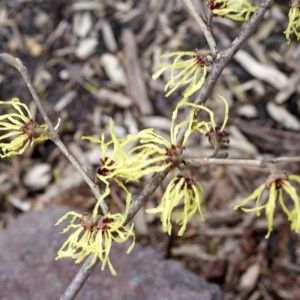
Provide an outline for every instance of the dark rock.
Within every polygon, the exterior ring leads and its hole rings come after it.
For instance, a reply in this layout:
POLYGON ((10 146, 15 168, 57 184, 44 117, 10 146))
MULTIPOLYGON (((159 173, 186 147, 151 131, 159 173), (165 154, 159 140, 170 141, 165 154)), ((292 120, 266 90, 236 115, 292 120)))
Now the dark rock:
MULTIPOLYGON (((0 243, 1 247, 0 258, 0 300, 32 300, 58 299, 62 294, 78 270, 80 265, 74 264, 72 260, 55 261, 56 252, 60 247, 66 236, 59 234, 61 229, 53 226, 59 217, 63 215, 66 209, 60 207, 24 214, 17 219, 5 230, 0 233, 0 243)), ((111 256, 111 260, 118 273, 116 277, 112 276, 108 270, 102 272, 99 264, 95 269, 80 292, 76 299, 129 300, 184 300, 216 300, 223 299, 222 293, 216 285, 208 283, 182 267, 179 263, 173 260, 165 260, 158 252, 151 248, 146 248, 136 245, 131 254, 127 255, 123 246, 114 245, 111 256)))

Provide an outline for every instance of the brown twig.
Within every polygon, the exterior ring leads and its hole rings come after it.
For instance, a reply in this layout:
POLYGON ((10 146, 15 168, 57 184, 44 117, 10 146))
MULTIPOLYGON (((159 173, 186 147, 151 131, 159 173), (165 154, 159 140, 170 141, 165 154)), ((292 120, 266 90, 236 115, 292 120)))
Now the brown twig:
POLYGON ((212 54, 213 57, 216 57, 218 50, 215 39, 214 38, 212 34, 211 27, 207 26, 203 19, 202 18, 197 12, 195 7, 192 1, 190 0, 182 0, 188 8, 191 14, 195 19, 197 23, 202 31, 205 37, 212 54))
POLYGON ((63 295, 61 296, 60 300, 73 299, 75 298, 82 287, 97 265, 99 261, 96 261, 96 263, 90 267, 89 266, 92 261, 94 258, 94 254, 90 254, 81 267, 79 272, 76 274, 71 283, 65 291, 63 295))
MULTIPOLYGON (((100 194, 98 189, 96 185, 88 175, 79 163, 75 158, 69 151, 60 138, 42 105, 40 100, 33 86, 29 75, 27 69, 24 65, 20 59, 6 53, 2 53, 0 56, 4 61, 17 69, 22 76, 43 118, 48 127, 51 139, 67 158, 78 172, 81 174, 85 181, 88 185, 93 193, 96 199, 100 199, 100 194)), ((103 212, 105 214, 109 212, 109 210, 105 202, 101 202, 100 205, 103 212)))
POLYGON ((171 169, 168 169, 161 172, 154 174, 149 181, 146 186, 143 190, 134 200, 130 206, 129 211, 127 215, 126 222, 126 224, 132 220, 132 219, 139 210, 145 204, 148 199, 162 182, 171 169))
POLYGON ((260 22, 268 8, 270 7, 274 0, 264 0, 258 8, 254 13, 248 22, 244 24, 238 36, 232 41, 231 46, 227 49, 220 52, 218 58, 213 62, 211 70, 206 79, 201 89, 195 102, 197 104, 205 102, 210 95, 215 84, 224 68, 228 64, 235 54, 241 47, 254 31, 260 22))
POLYGON ((221 165, 232 166, 251 167, 255 167, 264 168, 271 164, 287 163, 294 162, 300 162, 300 156, 296 156, 294 157, 282 157, 266 159, 231 159, 211 158, 207 157, 192 159, 185 159, 184 161, 184 165, 188 167, 197 167, 205 165, 221 165))

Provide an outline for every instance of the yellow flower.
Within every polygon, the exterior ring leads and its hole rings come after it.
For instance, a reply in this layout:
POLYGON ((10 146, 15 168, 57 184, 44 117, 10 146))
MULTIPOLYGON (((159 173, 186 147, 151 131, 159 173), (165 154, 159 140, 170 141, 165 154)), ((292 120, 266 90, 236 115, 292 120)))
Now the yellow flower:
POLYGON ((14 109, 12 111, 0 116, 0 132, 8 132, 0 136, 0 145, 1 151, 0 156, 1 158, 8 157, 12 155, 18 155, 23 153, 27 147, 35 142, 43 141, 49 139, 48 133, 48 129, 47 125, 39 125, 33 120, 30 112, 28 108, 25 104, 21 103, 18 98, 14 98, 10 101, 0 101, 0 106, 10 106, 14 109), (8 139, 13 138, 12 141, 8 139))
POLYGON ((224 17, 229 18, 236 21, 248 21, 252 13, 256 11, 257 8, 250 3, 246 0, 207 0, 208 7, 211 9, 213 15, 216 16, 220 16, 224 17))
POLYGON ((127 182, 135 182, 145 175, 150 173, 148 167, 155 162, 148 156, 141 151, 138 151, 138 147, 135 146, 144 135, 145 130, 133 135, 128 135, 123 139, 118 138, 115 133, 113 120, 111 118, 110 123, 110 130, 111 140, 106 141, 104 133, 102 134, 101 139, 85 136, 81 139, 86 139, 93 143, 100 144, 101 155, 99 167, 97 169, 97 178, 101 181, 107 184, 110 179, 120 182, 119 180, 124 180, 127 182))
POLYGON ((128 211, 132 198, 131 194, 122 181, 129 182, 134 182, 152 171, 147 167, 153 163, 153 160, 149 156, 145 156, 144 153, 135 151, 135 145, 140 139, 141 132, 136 135, 128 135, 123 139, 118 138, 115 133, 113 120, 111 118, 110 123, 110 138, 107 142, 104 134, 102 134, 101 139, 85 136, 81 138, 100 145, 101 154, 100 163, 96 171, 96 178, 105 185, 104 191, 102 194, 101 199, 98 199, 96 206, 99 206, 100 202, 108 196, 110 192, 110 184, 112 180, 126 193, 126 212, 128 211))
POLYGON ((175 166, 182 161, 182 154, 189 137, 193 132, 197 131, 208 136, 209 141, 215 150, 215 154, 218 152, 222 144, 229 143, 229 134, 224 130, 228 120, 229 112, 229 107, 225 97, 220 96, 225 106, 224 120, 221 127, 216 126, 213 111, 204 106, 187 102, 187 98, 183 98, 177 105, 173 113, 170 134, 170 139, 164 137, 154 132, 154 129, 148 129, 140 132, 140 146, 135 147, 133 151, 140 151, 146 157, 154 156, 152 163, 153 162, 161 162, 160 166, 149 167, 149 171, 156 172, 164 170, 172 166, 175 166), (186 121, 178 122, 177 120, 179 108, 190 107, 189 116, 186 121), (209 114, 209 121, 199 121, 195 118, 197 110, 203 110, 209 114), (179 141, 178 137, 181 129, 185 128, 185 129, 182 141, 179 141))
POLYGON ((162 171, 174 165, 181 159, 181 155, 188 137, 190 135, 193 122, 193 113, 191 113, 191 117, 189 121, 185 121, 175 124, 178 108, 176 108, 172 118, 171 141, 158 134, 155 133, 153 129, 146 129, 141 131, 135 135, 129 135, 123 139, 117 138, 114 130, 113 121, 110 119, 110 127, 111 139, 106 142, 104 133, 100 140, 92 137, 82 137, 94 143, 100 144, 101 152, 100 164, 96 172, 96 177, 106 185, 100 199, 98 199, 96 206, 99 207, 100 203, 110 194, 110 181, 116 182, 126 195, 126 212, 128 211, 132 198, 132 196, 123 182, 133 182, 148 174, 162 171), (176 140, 178 132, 185 124, 189 124, 185 133, 183 142, 178 144, 176 140))
POLYGON ((255 207, 251 208, 242 208, 242 210, 246 212, 250 212, 255 211, 258 217, 264 208, 266 216, 268 225, 268 232, 265 238, 269 237, 273 229, 273 222, 276 205, 279 201, 279 205, 288 218, 291 223, 291 228, 294 232, 298 232, 300 229, 300 199, 295 188, 295 187, 290 183, 294 181, 300 185, 300 176, 296 175, 289 175, 284 172, 283 174, 276 176, 272 175, 261 185, 256 189, 246 198, 239 204, 234 207, 235 210, 241 207, 246 205, 252 201, 256 200, 255 207), (291 201, 285 201, 283 191, 290 197, 291 201), (267 200, 262 200, 264 195, 263 191, 268 191, 268 195, 267 200))
POLYGON ((290 44, 291 40, 290 41, 290 37, 293 33, 297 37, 297 41, 300 40, 300 2, 297 0, 293 0, 291 1, 290 2, 290 8, 288 18, 289 16, 289 22, 287 28, 284 32, 286 36, 287 42, 287 44, 290 44))
POLYGON ((129 229, 123 225, 125 218, 121 213, 113 214, 108 214, 104 216, 92 216, 85 214, 79 214, 75 212, 68 212, 57 221, 56 225, 61 223, 71 216, 72 218, 68 226, 64 229, 62 233, 73 231, 66 241, 62 245, 57 254, 56 260, 68 257, 74 259, 75 263, 80 263, 85 258, 91 254, 95 255, 89 266, 90 267, 99 259, 102 264, 101 270, 103 270, 107 264, 113 276, 115 276, 116 272, 109 258, 110 253, 113 242, 119 243, 120 244, 126 242, 131 236, 134 240, 127 250, 127 254, 131 252, 135 242, 135 236, 133 230, 133 223, 129 229))
POLYGON ((216 124, 214 116, 214 112, 210 109, 202 105, 198 105, 191 103, 187 103, 185 104, 192 107, 195 109, 206 111, 209 115, 210 121, 194 122, 192 127, 192 131, 197 131, 201 133, 201 134, 205 134, 208 138, 209 142, 215 150, 214 155, 217 154, 221 147, 225 143, 229 143, 230 139, 229 140, 229 135, 225 129, 229 116, 229 106, 226 100, 223 96, 219 96, 223 102, 225 106, 224 118, 222 126, 218 127, 216 124))
POLYGON ((227 101, 223 96, 219 95, 219 98, 223 101, 225 110, 224 113, 224 118, 222 126, 220 127, 217 126, 215 121, 214 112, 206 106, 197 104, 190 103, 188 102, 184 104, 199 110, 203 110, 207 112, 209 116, 210 121, 208 123, 207 121, 197 122, 193 125, 193 131, 198 131, 203 134, 207 134, 208 131, 217 131, 222 132, 224 131, 228 121, 229 115, 229 106, 227 101), (206 127, 206 131, 202 129, 202 127, 206 127))
POLYGON ((176 90, 181 87, 187 86, 183 93, 184 98, 187 98, 199 90, 202 86, 205 80, 207 72, 208 63, 206 57, 201 55, 198 51, 184 51, 180 52, 175 52, 163 55, 162 54, 162 58, 175 57, 172 64, 164 64, 160 66, 158 71, 153 74, 152 78, 157 79, 164 71, 171 70, 171 77, 169 81, 165 86, 165 91, 167 91, 166 98, 170 95, 176 90))
POLYGON ((201 219, 204 220, 202 213, 201 207, 202 203, 202 197, 203 189, 200 183, 186 176, 179 175, 172 180, 171 180, 162 198, 160 205, 157 207, 152 209, 148 209, 147 212, 153 214, 160 213, 161 222, 162 222, 163 231, 168 233, 170 236, 172 228, 171 217, 173 212, 176 208, 183 211, 177 217, 175 221, 177 224, 182 225, 178 233, 178 236, 182 236, 186 228, 188 222, 193 215, 197 212, 199 212, 201 219), (184 205, 181 209, 180 205, 184 205))
POLYGON ((189 119, 181 122, 177 122, 177 116, 179 108, 184 106, 186 104, 185 101, 181 101, 177 106, 173 113, 169 139, 159 134, 155 133, 153 129, 148 129, 141 131, 139 135, 140 139, 140 145, 136 147, 132 150, 141 154, 145 157, 154 157, 150 161, 153 166, 148 166, 148 171, 154 172, 158 172, 164 170, 181 162, 181 156, 184 149, 187 141, 189 137, 193 131, 192 129, 195 122, 194 117, 195 112, 196 108, 192 108, 189 113, 189 119), (178 141, 178 135, 181 129, 186 126, 186 127, 182 141, 178 141), (155 165, 155 163, 160 163, 160 165, 155 165))

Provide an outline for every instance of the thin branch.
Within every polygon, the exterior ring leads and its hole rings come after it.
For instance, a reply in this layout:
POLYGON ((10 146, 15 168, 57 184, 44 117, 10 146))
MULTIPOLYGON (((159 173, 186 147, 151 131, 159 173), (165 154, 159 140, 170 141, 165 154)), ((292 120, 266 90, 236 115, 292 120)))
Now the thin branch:
MULTIPOLYGON (((210 71, 194 102, 196 104, 204 104, 208 98, 211 94, 214 87, 217 81, 223 70, 233 57, 235 54, 241 47, 254 31, 260 22, 266 12, 273 2, 275 0, 263 0, 261 4, 258 8, 253 14, 248 22, 244 24, 238 36, 234 40, 229 48, 225 50, 220 52, 217 58, 214 62, 210 71)), ((182 141, 186 130, 185 126, 179 133, 178 138, 178 142, 182 141)), ((188 115, 187 119, 190 117, 188 115)))
POLYGON ((79 272, 77 273, 68 287, 60 298, 60 300, 66 300, 73 299, 75 298, 82 287, 97 265, 99 261, 98 259, 95 264, 90 267, 89 266, 92 261, 94 258, 94 254, 91 254, 85 261, 81 267, 79 272))
POLYGON ((271 164, 287 163, 294 162, 300 162, 300 156, 297 156, 293 157, 282 157, 266 159, 229 159, 211 158, 207 157, 192 159, 184 159, 184 165, 190 167, 197 167, 205 165, 221 165, 232 166, 251 167, 255 167, 264 168, 271 164))
POLYGON ((241 47, 254 31, 260 22, 266 12, 270 7, 273 4, 274 0, 263 0, 265 1, 261 1, 261 4, 253 14, 247 23, 244 24, 239 34, 232 42, 230 47, 226 50, 221 53, 222 60, 225 60, 226 63, 230 60, 241 47))
MULTIPOLYGON (((41 114, 44 120, 48 127, 51 139, 67 158, 78 172, 80 173, 90 188, 94 195, 97 200, 100 199, 100 194, 98 189, 96 185, 75 158, 69 151, 63 143, 60 138, 42 105, 40 100, 33 86, 27 69, 24 65, 20 59, 6 53, 2 53, 0 56, 4 61, 17 69, 22 76, 41 114)), ((100 206, 104 214, 108 213, 109 210, 105 202, 101 202, 100 206)))
POLYGON ((130 207, 127 216, 125 223, 125 224, 129 223, 142 206, 144 206, 148 199, 162 182, 167 175, 171 169, 168 169, 161 172, 154 174, 146 185, 142 192, 135 198, 130 207))
POLYGON ((203 33, 205 37, 212 54, 213 57, 216 57, 218 50, 215 39, 214 38, 212 34, 211 27, 207 26, 203 19, 201 17, 197 12, 192 0, 182 0, 188 8, 191 14, 195 19, 203 33))
POLYGON ((1 53, 0 56, 3 60, 4 61, 12 66, 17 69, 22 76, 38 108, 51 133, 55 132, 54 127, 47 114, 43 107, 39 98, 31 82, 27 69, 19 58, 13 56, 13 55, 6 53, 1 53))
POLYGON ((214 86, 220 75, 227 64, 228 64, 235 54, 241 47, 254 31, 260 22, 266 12, 273 2, 275 0, 263 0, 261 4, 251 17, 248 22, 244 24, 238 36, 234 39, 229 48, 225 50, 220 52, 218 57, 212 65, 211 70, 206 79, 199 93, 195 102, 196 104, 200 103, 204 103, 211 94, 214 86))

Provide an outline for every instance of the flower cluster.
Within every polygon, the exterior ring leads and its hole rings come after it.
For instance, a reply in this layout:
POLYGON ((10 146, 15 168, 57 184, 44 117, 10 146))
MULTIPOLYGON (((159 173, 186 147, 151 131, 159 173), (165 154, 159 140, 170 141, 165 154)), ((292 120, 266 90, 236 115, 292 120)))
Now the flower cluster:
POLYGON ((289 15, 288 13, 289 20, 287 28, 284 32, 287 40, 287 44, 290 44, 291 40, 290 41, 290 37, 293 33, 297 38, 297 41, 300 40, 300 2, 297 0, 294 0, 290 1, 290 6, 289 15))
POLYGON ((164 136, 157 133, 151 128, 142 130, 135 135, 129 135, 122 139, 118 138, 115 133, 113 121, 110 119, 110 132, 111 138, 107 142, 104 133, 100 139, 86 136, 82 138, 100 145, 101 155, 99 167, 97 168, 96 175, 98 180, 108 185, 109 181, 113 180, 119 183, 122 181, 126 183, 136 181, 147 174, 152 173, 159 172, 177 164, 180 162, 182 152, 189 137, 194 131, 200 131, 201 126, 209 128, 209 125, 214 124, 213 115, 211 111, 205 107, 200 105, 194 105, 190 111, 189 118, 181 122, 177 120, 179 108, 189 106, 189 104, 179 103, 173 113, 170 134, 170 139, 164 137, 164 136), (196 109, 202 109, 211 112, 211 121, 198 122, 194 117, 196 109), (178 137, 179 131, 186 126, 182 141, 179 142, 178 137))
POLYGON ((96 171, 96 179, 105 184, 105 189, 100 199, 97 200, 97 206, 110 194, 110 182, 113 181, 117 183, 120 188, 126 193, 126 208, 128 210, 131 199, 131 195, 125 186, 123 180, 127 182, 134 182, 136 181, 147 173, 147 168, 148 162, 146 158, 140 155, 136 155, 134 156, 129 154, 127 148, 131 144, 137 142, 138 136, 129 135, 123 139, 117 137, 114 128, 113 120, 110 120, 110 139, 106 140, 104 133, 99 140, 95 137, 85 136, 81 139, 88 140, 93 143, 99 144, 101 153, 99 165, 96 171))
POLYGON ((161 74, 168 70, 171 70, 170 79, 165 86, 166 98, 179 88, 185 87, 183 94, 183 98, 188 98, 196 92, 201 88, 205 80, 207 72, 207 68, 209 65, 207 58, 198 51, 195 51, 191 51, 173 52, 168 54, 162 55, 162 58, 169 58, 171 57, 175 59, 171 65, 167 63, 160 66, 158 71, 155 72, 152 77, 153 79, 157 79, 161 74))
POLYGON ((291 224, 291 228, 294 232, 298 232, 300 229, 300 199, 297 193, 295 188, 292 183, 295 182, 300 184, 300 176, 296 175, 290 175, 285 172, 284 173, 276 176, 272 175, 262 184, 256 189, 246 198, 233 208, 236 209, 243 207, 242 210, 246 212, 256 212, 257 217, 261 214, 261 210, 265 210, 265 214, 267 219, 268 227, 268 231, 265 238, 269 237, 273 229, 273 222, 276 205, 279 205, 288 218, 291 224), (244 206, 252 202, 255 201, 255 206, 252 208, 244 208, 244 206), (284 197, 284 193, 288 195, 291 201, 289 201, 284 197), (267 191, 268 196, 266 197, 264 191, 267 191))
MULTIPOLYGON (((222 142, 229 142, 229 137, 225 130, 225 128, 228 118, 228 104, 225 98, 221 97, 225 104, 225 115, 222 127, 217 127, 214 118, 214 113, 208 108, 202 105, 198 105, 186 102, 181 102, 174 111, 172 119, 171 136, 171 142, 156 134, 140 140, 142 144, 144 142, 148 145, 154 145, 149 148, 154 149, 156 144, 161 144, 169 151, 161 153, 165 159, 172 164, 181 162, 181 156, 188 138, 192 133, 197 131, 204 135, 208 135, 209 139, 215 150, 215 155, 219 150, 222 142), (176 120, 179 107, 183 107, 190 108, 189 118, 184 122, 180 122, 175 125, 176 120), (209 121, 199 121, 195 118, 196 112, 200 110, 207 112, 209 116, 209 121), (179 130, 184 127, 185 131, 182 143, 178 143, 177 138, 179 130)), ((162 224, 163 231, 171 235, 172 221, 171 217, 174 211, 183 211, 176 219, 175 217, 175 222, 181 225, 178 235, 183 235, 188 222, 193 215, 198 211, 203 220, 203 216, 201 211, 202 201, 202 195, 203 189, 200 183, 188 176, 179 175, 172 179, 168 185, 160 203, 156 208, 148 209, 147 212, 152 214, 159 213, 162 224)))
MULTIPOLYGON (((115 181, 126 194, 126 212, 129 207, 130 203, 132 197, 125 184, 131 182, 136 182, 142 177, 150 173, 158 172, 166 169, 177 163, 177 159, 180 155, 184 147, 183 145, 185 141, 181 144, 176 144, 176 135, 185 122, 180 123, 175 125, 176 120, 176 116, 173 116, 171 135, 171 142, 162 136, 156 133, 151 128, 143 130, 135 135, 128 135, 122 139, 118 138, 115 133, 113 121, 110 119, 110 134, 111 138, 106 141, 104 133, 100 139, 86 136, 82 138, 100 145, 101 154, 100 163, 96 171, 96 179, 105 184, 105 189, 101 197, 97 202, 97 205, 109 195, 110 191, 110 182, 115 181)), ((186 137, 191 133, 188 130, 186 137)))
POLYGON ((76 263, 81 262, 87 255, 94 254, 94 258, 91 262, 89 267, 93 265, 98 258, 102 265, 102 270, 108 265, 112 274, 116 276, 116 272, 111 263, 109 257, 113 242, 124 243, 128 238, 133 237, 133 242, 126 253, 129 253, 133 247, 135 238, 133 230, 133 225, 129 228, 123 225, 125 221, 125 216, 119 213, 115 214, 107 214, 101 217, 98 213, 100 204, 110 195, 110 185, 111 181, 116 182, 121 189, 126 192, 126 211, 127 213, 131 199, 131 194, 125 186, 125 182, 135 182, 147 173, 148 160, 141 154, 131 155, 129 149, 135 149, 134 144, 138 141, 139 135, 129 135, 124 138, 118 138, 115 132, 113 120, 110 120, 110 137, 108 140, 103 133, 100 139, 93 137, 85 136, 81 138, 87 140, 93 143, 99 144, 101 155, 100 162, 95 174, 96 179, 105 186, 100 198, 97 201, 94 207, 92 216, 79 214, 74 212, 70 212, 63 216, 57 223, 57 225, 70 216, 74 216, 63 232, 67 232, 72 229, 76 229, 69 237, 58 252, 57 259, 69 257, 74 259, 76 263))
POLYGON ((235 21, 248 21, 252 13, 256 11, 257 8, 250 3, 246 0, 207 0, 208 7, 209 7, 211 11, 214 16, 220 16, 224 17, 229 18, 235 21))
MULTIPOLYGON (((105 189, 102 193, 95 206, 91 217, 73 212, 69 212, 59 220, 57 225, 70 216, 74 216, 63 232, 67 232, 72 229, 76 230, 69 237, 58 252, 57 258, 71 257, 77 262, 81 262, 84 258, 90 254, 94 254, 94 258, 91 265, 98 259, 102 262, 102 269, 107 264, 114 275, 115 271, 109 259, 109 254, 113 241, 120 243, 124 242, 130 237, 134 237, 132 226, 129 230, 122 225, 126 218, 120 214, 99 216, 98 212, 100 204, 110 193, 110 181, 113 180, 126 192, 126 213, 128 210, 131 199, 131 194, 126 187, 126 183, 136 181, 146 174, 160 171, 177 164, 177 161, 181 155, 185 143, 190 135, 194 120, 192 117, 187 121, 176 123, 178 107, 173 115, 170 141, 157 133, 152 129, 141 130, 137 135, 129 135, 123 139, 118 138, 115 133, 113 121, 110 121, 110 139, 107 140, 103 134, 100 140, 92 137, 82 137, 85 139, 100 145, 101 155, 100 164, 96 172, 96 177, 100 182, 105 184, 105 189), (177 143, 177 135, 179 131, 185 124, 189 125, 182 143, 177 143)), ((188 219, 194 214, 196 210, 200 210, 202 188, 191 180, 186 185, 184 197, 190 197, 190 199, 186 199, 184 212, 182 216, 179 220, 184 224, 180 233, 184 231, 188 219)), ((172 210, 177 205, 174 201, 172 210)), ((178 180, 178 186, 181 185, 181 180, 178 180)))
POLYGON ((131 237, 133 240, 126 253, 130 253, 135 243, 135 236, 133 230, 133 223, 129 228, 123 225, 125 220, 124 216, 121 214, 108 214, 104 216, 83 214, 79 214, 75 212, 68 212, 57 221, 56 225, 60 224, 69 217, 73 217, 72 218, 68 226, 64 228, 63 233, 73 231, 66 241, 63 244, 57 254, 56 260, 69 257, 75 260, 75 263, 80 263, 85 258, 90 255, 94 255, 93 259, 88 267, 92 266, 98 258, 102 265, 101 270, 103 270, 107 264, 112 274, 116 276, 116 272, 110 260, 109 256, 112 245, 113 242, 120 243, 124 243, 131 237))
MULTIPOLYGON (((8 112, 0 116, 0 132, 3 132, 4 134, 0 136, 0 147, 1 151, 0 156, 1 158, 8 157, 14 155, 19 155, 23 153, 30 144, 32 146, 35 141, 36 142, 43 141, 49 139, 48 127, 44 123, 43 125, 39 125, 34 121, 30 112, 28 108, 24 103, 20 102, 18 98, 14 98, 10 101, 0 101, 0 106, 8 108, 8 112)), ((55 128, 56 130, 60 124, 58 123, 55 128)))
MULTIPOLYGON (((57 259, 68 257, 73 258, 77 263, 81 261, 90 254, 94 254, 94 258, 91 263, 92 266, 98 258, 102 263, 103 270, 106 263, 114 276, 116 273, 109 259, 109 254, 113 242, 122 243, 132 236, 133 242, 127 251, 130 252, 134 244, 134 240, 133 225, 129 228, 123 225, 126 218, 121 214, 107 214, 103 216, 98 215, 99 204, 109 195, 108 180, 114 178, 118 183, 127 193, 127 197, 126 202, 129 203, 130 194, 120 180, 125 178, 131 181, 136 180, 145 174, 143 168, 147 165, 145 158, 137 155, 132 160, 125 152, 124 148, 138 137, 130 136, 123 140, 117 138, 113 129, 113 124, 111 121, 111 141, 104 143, 104 135, 99 142, 104 156, 109 146, 113 145, 113 152, 111 158, 104 157, 101 159, 102 165, 102 169, 98 169, 97 175, 103 182, 107 183, 107 187, 95 206, 92 216, 79 214, 74 212, 68 212, 56 223, 59 224, 69 217, 73 216, 70 222, 63 232, 67 232, 74 230, 62 246, 58 252, 57 259)), ((21 154, 25 151, 27 147, 35 142, 47 140, 50 135, 47 125, 40 125, 35 122, 27 106, 14 97, 11 101, 0 101, 0 106, 9 108, 8 112, 0 116, 0 131, 5 133, 0 136, 1 157, 6 157, 21 154)), ((59 122, 54 129, 57 130, 59 122)))
POLYGON ((194 110, 191 110, 188 120, 179 122, 177 122, 177 115, 179 108, 182 105, 179 103, 173 113, 170 134, 170 139, 168 139, 163 136, 159 134, 155 133, 153 129, 144 130, 141 134, 140 145, 136 148, 140 151, 146 156, 155 156, 154 161, 162 163, 155 169, 152 168, 152 172, 158 172, 166 169, 172 166, 178 165, 181 161, 181 156, 185 147, 187 141, 192 132, 192 128, 195 121, 194 118, 194 110), (185 125, 186 127, 182 141, 178 141, 178 135, 180 131, 185 125))
POLYGON ((107 142, 104 134, 102 134, 101 139, 87 136, 82 137, 82 139, 88 140, 93 143, 99 144, 101 153, 100 163, 96 173, 99 180, 105 182, 105 183, 111 179, 124 180, 128 182, 132 182, 136 181, 142 177, 147 173, 146 167, 148 167, 150 163, 141 152, 137 152, 135 147, 131 147, 129 146, 138 142, 144 131, 142 131, 135 135, 128 135, 124 138, 118 138, 115 133, 113 120, 111 118, 110 123, 110 138, 107 142), (135 155, 132 155, 133 151, 135 155))
POLYGON ((163 231, 168 233, 170 236, 172 228, 171 217, 174 210, 179 208, 181 204, 183 204, 183 208, 181 213, 176 217, 175 222, 181 226, 181 227, 177 235, 182 236, 187 226, 187 224, 191 217, 197 212, 200 214, 202 220, 204 220, 201 208, 202 202, 202 197, 203 189, 200 183, 193 179, 189 177, 181 175, 178 175, 170 181, 166 189, 162 198, 161 202, 158 207, 152 209, 148 209, 147 212, 153 214, 160 213, 161 222, 162 222, 163 231))

